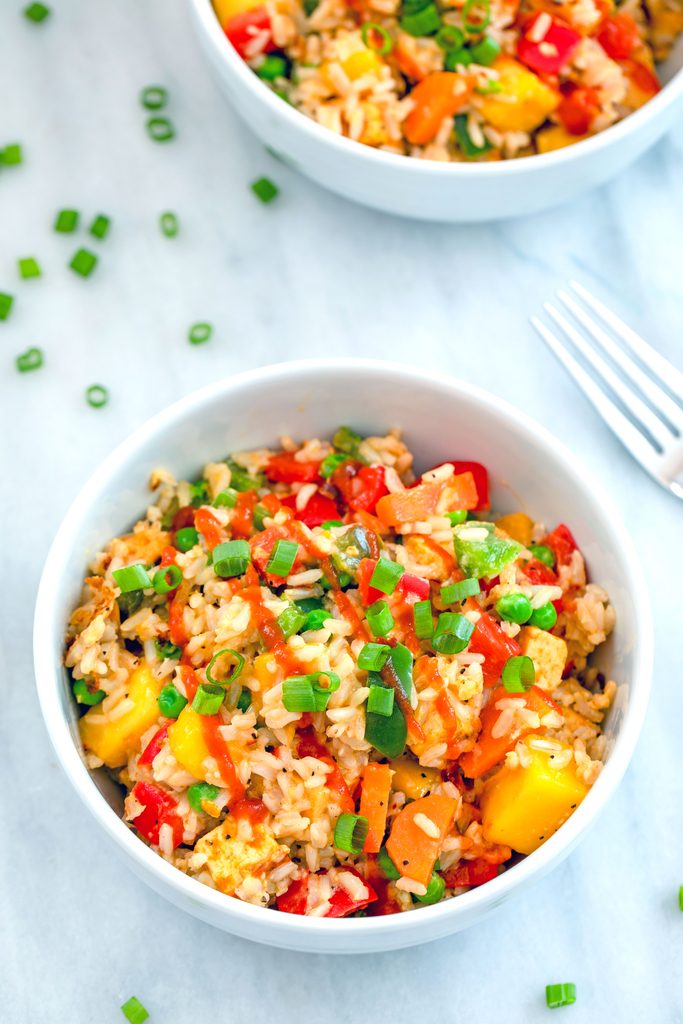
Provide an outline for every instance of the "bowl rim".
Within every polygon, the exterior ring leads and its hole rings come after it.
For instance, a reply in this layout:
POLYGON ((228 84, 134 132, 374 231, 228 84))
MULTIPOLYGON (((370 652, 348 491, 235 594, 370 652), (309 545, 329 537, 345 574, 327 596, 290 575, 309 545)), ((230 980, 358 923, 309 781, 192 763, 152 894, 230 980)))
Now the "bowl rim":
POLYGON ((417 159, 371 147, 331 131, 276 96, 256 75, 228 42, 213 9, 212 0, 189 0, 194 11, 196 21, 204 34, 214 60, 225 65, 273 114, 310 139, 328 146, 341 156, 356 157, 371 165, 392 167, 398 171, 438 177, 476 177, 485 178, 514 177, 532 170, 540 171, 559 165, 570 165, 584 157, 588 158, 632 133, 683 96, 683 66, 679 69, 655 96, 627 117, 596 134, 570 146, 543 154, 486 163, 447 162, 417 159))
POLYGON ((90 477, 66 512, 47 555, 38 590, 35 609, 33 647, 35 676, 42 716, 59 762, 82 801, 115 843, 145 875, 150 874, 183 896, 186 904, 200 904, 210 915, 241 923, 249 932, 263 931, 263 941, 287 944, 319 937, 321 942, 355 934, 387 938, 395 932, 416 932, 415 942, 447 918, 472 917, 500 902, 501 898, 558 863, 587 829, 617 787, 631 759, 645 717, 652 680, 653 629, 648 590, 635 548, 611 501, 567 447, 524 411, 469 382, 399 363, 373 359, 335 358, 302 360, 268 365, 216 381, 190 393, 154 415, 123 440, 90 477), (634 638, 634 669, 629 684, 629 701, 608 761, 583 802, 566 823, 538 850, 484 885, 445 902, 420 908, 418 913, 371 918, 329 920, 277 913, 228 897, 179 871, 146 846, 126 825, 101 794, 82 759, 62 708, 63 676, 54 659, 55 643, 61 644, 68 612, 57 600, 64 568, 93 505, 141 446, 152 442, 177 422, 197 415, 205 404, 249 386, 278 381, 302 381, 349 370, 380 373, 401 384, 419 383, 452 391, 455 398, 464 394, 486 414, 510 420, 511 426, 573 480, 579 493, 588 492, 598 501, 614 538, 615 550, 622 561, 629 595, 633 603, 638 629, 634 638))

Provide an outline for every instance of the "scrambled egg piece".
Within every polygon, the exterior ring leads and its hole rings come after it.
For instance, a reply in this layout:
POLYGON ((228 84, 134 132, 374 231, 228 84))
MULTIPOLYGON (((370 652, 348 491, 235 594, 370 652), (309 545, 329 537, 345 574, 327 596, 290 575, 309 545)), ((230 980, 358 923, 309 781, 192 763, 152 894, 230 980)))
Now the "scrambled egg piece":
POLYGON ((193 868, 201 863, 209 870, 216 888, 231 896, 248 878, 260 876, 289 856, 289 848, 277 842, 268 828, 258 824, 253 827, 250 841, 233 835, 236 830, 236 823, 229 816, 222 824, 205 835, 196 843, 193 868))
POLYGON ((536 627, 528 626, 521 631, 519 639, 522 653, 531 658, 535 665, 536 677, 535 681, 537 686, 546 691, 553 691, 560 685, 567 658, 567 645, 564 640, 536 627))

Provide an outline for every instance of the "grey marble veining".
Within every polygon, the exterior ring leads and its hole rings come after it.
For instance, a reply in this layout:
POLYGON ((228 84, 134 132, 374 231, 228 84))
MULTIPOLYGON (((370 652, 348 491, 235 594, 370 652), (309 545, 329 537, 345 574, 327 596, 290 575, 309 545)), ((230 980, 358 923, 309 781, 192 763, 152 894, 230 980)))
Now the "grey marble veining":
POLYGON ((676 905, 683 872, 680 739, 683 729, 681 696, 680 507, 639 472, 570 384, 527 325, 527 317, 567 276, 577 276, 616 305, 680 366, 683 292, 680 236, 683 230, 683 125, 608 187, 541 216, 478 227, 431 226, 392 219, 331 196, 272 159, 223 102, 200 56, 183 2, 51 0, 55 16, 37 28, 18 16, 23 0, 0 4, 0 144, 19 139, 25 146, 26 165, 0 173, 0 288, 18 296, 11 319, 0 325, 2 640, 0 644, 0 818, 4 855, 0 860, 0 1017, 9 1024, 116 1024, 124 998, 138 994, 159 1024, 218 1021, 260 1024, 328 1019, 346 1022, 532 1024, 549 1019, 543 996, 546 982, 573 980, 579 992, 577 1005, 557 1012, 574 1024, 683 1022, 683 917, 676 905), (477 927, 438 944, 372 958, 304 957, 243 943, 185 916, 141 884, 116 857, 69 787, 48 745, 33 688, 30 642, 34 592, 50 538, 77 489, 112 447, 148 415, 210 379, 275 360, 327 353, 387 357, 453 372, 529 410, 568 444, 616 497, 641 552, 653 598, 657 633, 656 677, 650 711, 634 761, 617 795, 583 843, 565 864, 477 927), (53 213, 64 205, 114 218, 96 273, 85 282, 65 268, 78 239, 52 233, 53 213), (165 146, 149 142, 137 98, 141 86, 167 84, 178 138, 165 146), (47 366, 35 375, 17 375, 13 357, 31 344, 45 349, 47 366), (265 173, 281 186, 278 201, 265 208, 248 192, 248 182, 265 173), (211 343, 194 349, 185 341, 189 324, 205 318, 217 327, 211 343), (110 406, 95 413, 82 400, 83 389, 95 381, 111 388, 110 406), (17 281, 15 258, 34 254, 45 267, 41 281, 17 281), (163 209, 179 212, 181 237, 166 241, 155 224, 163 209))

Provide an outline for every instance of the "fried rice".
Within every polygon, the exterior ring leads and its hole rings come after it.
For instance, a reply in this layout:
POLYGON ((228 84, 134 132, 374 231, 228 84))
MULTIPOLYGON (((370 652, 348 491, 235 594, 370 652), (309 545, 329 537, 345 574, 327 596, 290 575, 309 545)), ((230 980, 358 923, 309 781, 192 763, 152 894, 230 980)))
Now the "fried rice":
POLYGON ((387 152, 440 161, 490 161, 550 152, 600 132, 642 106, 660 90, 654 63, 665 59, 683 27, 683 0, 626 0, 616 7, 611 0, 213 0, 216 14, 230 42, 258 76, 285 101, 333 132, 387 152))
POLYGON ((397 432, 364 438, 342 427, 331 441, 281 439, 280 450, 259 449, 207 464, 196 482, 178 481, 164 468, 150 474, 154 501, 130 532, 112 539, 91 563, 81 603, 69 620, 65 657, 82 715, 79 726, 88 767, 106 768, 125 791, 124 820, 155 852, 183 872, 231 897, 284 912, 329 917, 395 913, 448 899, 490 880, 547 840, 571 814, 600 773, 605 743, 601 725, 617 689, 588 660, 614 627, 614 614, 605 590, 587 578, 585 562, 566 524, 550 530, 521 511, 496 517, 490 512, 486 469, 474 462, 447 462, 415 478, 411 453, 397 432))

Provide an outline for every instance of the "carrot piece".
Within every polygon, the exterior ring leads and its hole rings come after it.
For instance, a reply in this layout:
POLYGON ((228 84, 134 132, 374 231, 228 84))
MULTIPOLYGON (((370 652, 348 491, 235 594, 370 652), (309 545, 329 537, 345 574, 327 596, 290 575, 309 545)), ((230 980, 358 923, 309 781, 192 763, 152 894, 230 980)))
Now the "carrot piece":
POLYGON ((434 72, 417 84, 409 95, 415 105, 404 122, 404 133, 407 140, 414 145, 423 145, 433 140, 445 118, 455 114, 467 103, 473 88, 473 77, 451 72, 434 72))
POLYGON ((444 841, 453 824, 458 807, 458 801, 449 797, 432 794, 409 803, 395 818, 386 846, 392 861, 401 875, 425 886, 429 883, 436 860, 440 852, 444 841), (430 837, 415 820, 419 815, 423 815, 438 828, 438 836, 430 837))
POLYGON ((376 512, 379 519, 387 525, 396 526, 401 524, 421 521, 435 513, 443 485, 439 483, 426 483, 399 492, 386 495, 377 502, 376 512))
POLYGON ((373 762, 366 765, 362 774, 362 783, 360 803, 360 815, 368 819, 369 825, 367 837, 363 848, 365 853, 378 853, 382 844, 386 827, 389 796, 394 772, 388 765, 373 762))
POLYGON ((499 736, 493 737, 493 730, 501 713, 495 706, 499 700, 512 697, 524 699, 529 710, 535 711, 542 715, 551 710, 561 712, 561 708, 539 687, 534 686, 525 694, 511 694, 501 686, 493 692, 481 715, 481 730, 474 748, 461 756, 459 763, 465 776, 469 778, 479 778, 502 761, 506 754, 514 748, 519 739, 535 731, 530 728, 519 729, 515 728, 499 736))

